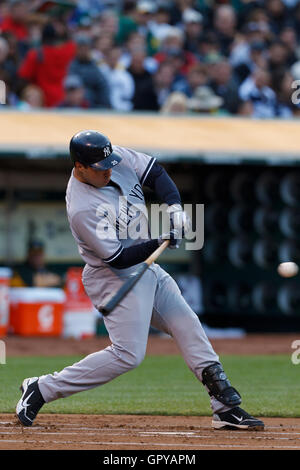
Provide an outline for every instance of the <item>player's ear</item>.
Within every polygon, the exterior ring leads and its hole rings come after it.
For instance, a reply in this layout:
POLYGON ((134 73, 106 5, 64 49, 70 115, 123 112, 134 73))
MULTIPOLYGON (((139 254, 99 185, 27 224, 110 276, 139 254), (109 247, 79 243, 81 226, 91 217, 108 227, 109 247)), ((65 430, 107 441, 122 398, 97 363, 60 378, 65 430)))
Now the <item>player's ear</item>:
POLYGON ((85 165, 84 165, 80 162, 79 161, 75 161, 74 163, 74 167, 79 170, 82 170, 86 168, 85 165))

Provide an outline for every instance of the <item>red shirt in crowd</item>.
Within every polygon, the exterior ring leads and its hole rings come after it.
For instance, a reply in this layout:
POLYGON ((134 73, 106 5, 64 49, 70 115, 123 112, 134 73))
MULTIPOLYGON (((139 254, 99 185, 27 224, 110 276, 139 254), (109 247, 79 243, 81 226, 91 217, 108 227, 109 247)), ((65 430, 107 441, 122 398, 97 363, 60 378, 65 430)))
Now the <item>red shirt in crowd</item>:
POLYGON ((8 15, 3 20, 0 27, 1 33, 8 32, 12 33, 19 41, 25 40, 28 36, 28 30, 25 24, 19 22, 15 22, 12 17, 8 15))
POLYGON ((43 90, 45 98, 45 107, 53 107, 61 103, 64 98, 64 94, 63 81, 66 76, 69 65, 75 56, 76 46, 74 42, 69 41, 59 45, 44 45, 39 49, 30 49, 22 62, 18 72, 19 76, 38 86, 43 90))

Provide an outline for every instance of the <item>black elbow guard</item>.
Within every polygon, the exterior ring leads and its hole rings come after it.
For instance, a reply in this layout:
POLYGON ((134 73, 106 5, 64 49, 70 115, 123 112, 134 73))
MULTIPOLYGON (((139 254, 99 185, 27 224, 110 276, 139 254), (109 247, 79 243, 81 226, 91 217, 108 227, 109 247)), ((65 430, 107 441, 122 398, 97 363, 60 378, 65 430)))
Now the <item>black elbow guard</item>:
POLYGON ((241 397, 237 390, 232 386, 225 373, 220 363, 214 363, 204 369, 202 373, 202 381, 203 385, 207 387, 210 396, 214 396, 220 402, 227 406, 232 407, 238 406, 241 402, 241 397))

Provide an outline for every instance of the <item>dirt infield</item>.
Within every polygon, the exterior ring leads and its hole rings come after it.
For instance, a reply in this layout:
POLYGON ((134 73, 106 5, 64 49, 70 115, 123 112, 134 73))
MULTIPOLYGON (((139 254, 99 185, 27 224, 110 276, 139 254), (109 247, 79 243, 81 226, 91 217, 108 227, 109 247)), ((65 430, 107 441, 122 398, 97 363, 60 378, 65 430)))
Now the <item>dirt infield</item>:
MULTIPOLYGON (((110 343, 108 336, 102 336, 87 338, 81 340, 52 337, 31 337, 9 336, 4 339, 6 344, 7 356, 36 356, 79 355, 86 355, 102 349, 108 346, 110 343)), ((294 334, 253 334, 238 338, 222 339, 211 339, 211 343, 218 354, 292 354, 291 344, 295 340, 300 339, 300 333, 294 334)), ((147 354, 154 355, 164 355, 181 354, 174 341, 169 336, 150 335, 147 350, 147 354)))
MULTIPOLYGON (((0 450, 32 449, 55 450, 69 449, 86 450, 202 450, 247 450, 251 449, 288 450, 300 450, 300 419, 288 418, 265 418, 266 427, 264 431, 217 431, 211 429, 211 417, 183 416, 104 415, 68 415, 40 414, 32 428, 21 428, 13 414, 1 414, 0 419, 0 450)), ((53 355, 85 355, 104 348, 110 344, 108 337, 99 337, 82 340, 55 338, 25 338, 14 336, 5 337, 8 357, 16 356, 53 355)), ((292 354, 291 343, 300 337, 300 333, 291 335, 248 335, 242 338, 230 339, 216 339, 211 341, 216 351, 220 354, 292 354)), ((171 338, 151 334, 148 344, 147 353, 152 355, 179 354, 180 352, 171 338)))
POLYGON ((22 428, 13 415, 0 415, 0 450, 8 449, 61 450, 65 449, 92 450, 200 450, 208 449, 236 450, 300 450, 300 419, 292 419, 270 418, 265 419, 266 427, 264 431, 260 432, 216 430, 211 430, 211 418, 205 417, 163 416, 104 415, 52 415, 40 414, 32 428, 22 428))

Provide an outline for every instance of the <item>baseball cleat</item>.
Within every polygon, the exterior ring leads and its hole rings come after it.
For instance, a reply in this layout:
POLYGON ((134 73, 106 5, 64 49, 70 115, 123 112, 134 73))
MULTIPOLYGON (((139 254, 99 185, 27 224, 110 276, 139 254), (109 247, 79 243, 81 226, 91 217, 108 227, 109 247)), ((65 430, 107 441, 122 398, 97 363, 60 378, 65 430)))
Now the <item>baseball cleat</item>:
POLYGON ((260 420, 253 417, 239 407, 236 407, 222 413, 217 413, 213 415, 212 426, 215 429, 232 429, 251 430, 260 431, 264 429, 264 423, 260 420))
POLYGON ((37 415, 40 409, 45 403, 38 386, 38 377, 25 378, 20 389, 22 392, 22 396, 17 404, 16 409, 16 414, 19 420, 23 426, 32 426, 33 422, 37 415))

